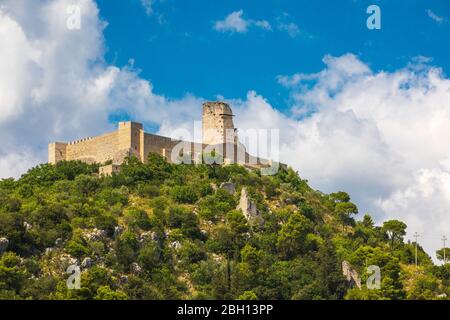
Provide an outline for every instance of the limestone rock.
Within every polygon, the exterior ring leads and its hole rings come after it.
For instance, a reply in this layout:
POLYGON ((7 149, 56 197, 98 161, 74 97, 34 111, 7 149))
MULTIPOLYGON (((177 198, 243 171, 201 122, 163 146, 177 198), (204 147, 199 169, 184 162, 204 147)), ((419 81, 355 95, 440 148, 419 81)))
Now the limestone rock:
POLYGON ((175 241, 171 243, 170 246, 172 249, 177 250, 180 248, 181 248, 181 243, 179 241, 175 241))
POLYGON ((146 231, 148 232, 143 232, 139 237, 139 242, 142 243, 147 241, 150 240, 154 241, 158 241, 158 237, 156 233, 157 232, 150 231, 146 231))
POLYGON ((114 229, 113 238, 116 239, 121 235, 124 230, 124 227, 120 226, 116 226, 114 229))
POLYGON ((88 257, 87 257, 82 261, 81 266, 83 268, 88 268, 92 266, 94 261, 93 260, 92 258, 88 257))
POLYGON ((1 238, 0 239, 0 255, 2 255, 6 250, 9 244, 9 240, 7 238, 3 237, 1 238))
POLYGON ((349 262, 344 260, 342 263, 342 270, 343 274, 347 280, 352 286, 357 286, 360 290, 361 288, 361 279, 357 271, 352 268, 349 262))
POLYGON ((121 285, 128 283, 128 276, 124 275, 121 275, 118 280, 120 286, 121 285))
MULTIPOLYGON (((64 253, 60 254, 57 254, 50 256, 50 262, 48 266, 52 269, 58 270, 62 272, 66 272, 67 268, 70 266, 74 265, 78 265, 78 259, 75 258, 68 254, 64 253)), ((46 270, 51 273, 55 270, 46 270)))
POLYGON ((30 230, 32 227, 33 226, 29 223, 25 221, 24 220, 23 225, 26 231, 30 230))
POLYGON ((248 221, 254 222, 258 221, 262 223, 264 221, 263 220, 259 212, 256 207, 256 205, 249 197, 245 188, 243 188, 241 192, 241 195, 239 203, 237 207, 238 211, 239 209, 241 210, 248 221))
POLYGON ((89 241, 99 241, 104 240, 107 236, 107 235, 106 231, 94 228, 93 230, 84 232, 84 237, 89 241))
POLYGON ((134 274, 138 274, 142 272, 142 268, 141 267, 138 263, 134 262, 131 265, 131 270, 134 274))
POLYGON ((225 182, 220 185, 220 188, 225 190, 231 194, 232 195, 234 194, 236 190, 235 185, 234 183, 230 182, 225 182))

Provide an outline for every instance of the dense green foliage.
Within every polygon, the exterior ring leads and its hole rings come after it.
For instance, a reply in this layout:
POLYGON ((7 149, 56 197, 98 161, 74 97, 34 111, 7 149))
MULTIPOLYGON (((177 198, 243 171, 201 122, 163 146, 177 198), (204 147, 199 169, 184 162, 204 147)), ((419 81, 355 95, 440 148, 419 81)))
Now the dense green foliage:
POLYGON ((359 222, 354 219, 359 210, 344 191, 326 195, 314 190, 291 169, 283 169, 273 176, 261 176, 258 171, 250 171, 241 166, 191 165, 171 165, 152 153, 145 165, 131 157, 123 166, 121 172, 110 177, 99 178, 96 174, 99 166, 73 162, 62 162, 55 165, 45 164, 32 169, 18 180, 9 179, 0 181, 0 237, 8 240, 7 250, 0 256, 0 299, 439 299, 450 295, 450 266, 435 266, 419 246, 419 268, 414 267, 414 244, 403 243, 406 225, 399 221, 388 221, 381 227, 375 226, 370 216, 366 214, 359 222), (243 186, 262 215, 262 222, 248 221, 241 210, 236 209, 243 186), (350 286, 342 274, 342 260, 347 260, 362 277, 362 290, 350 286), (381 270, 381 289, 369 290, 365 285, 368 275, 366 267, 377 264, 381 270), (68 265, 81 265, 81 289, 69 290, 66 281, 70 274, 66 273, 68 265), (234 182, 236 189, 235 195, 219 187, 222 182, 234 182))

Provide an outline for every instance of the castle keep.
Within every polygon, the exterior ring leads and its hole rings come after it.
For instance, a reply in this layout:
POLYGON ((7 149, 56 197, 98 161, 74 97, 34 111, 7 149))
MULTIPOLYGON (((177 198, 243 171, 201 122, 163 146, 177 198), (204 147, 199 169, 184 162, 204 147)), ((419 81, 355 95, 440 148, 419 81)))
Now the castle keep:
POLYGON ((95 137, 86 138, 71 142, 54 142, 49 144, 48 153, 49 163, 55 164, 63 160, 78 160, 90 163, 98 163, 113 162, 106 169, 102 166, 100 173, 109 174, 117 170, 119 165, 129 156, 135 156, 143 162, 145 162, 150 152, 156 153, 166 158, 169 163, 180 157, 197 162, 202 154, 211 153, 212 150, 222 156, 224 163, 239 163, 251 167, 260 167, 267 166, 268 161, 251 156, 245 151, 245 147, 238 141, 237 130, 234 126, 232 111, 228 104, 221 102, 207 102, 203 104, 202 129, 202 143, 197 143, 186 141, 174 140, 170 138, 144 132, 142 124, 130 121, 118 123, 118 130, 95 137))

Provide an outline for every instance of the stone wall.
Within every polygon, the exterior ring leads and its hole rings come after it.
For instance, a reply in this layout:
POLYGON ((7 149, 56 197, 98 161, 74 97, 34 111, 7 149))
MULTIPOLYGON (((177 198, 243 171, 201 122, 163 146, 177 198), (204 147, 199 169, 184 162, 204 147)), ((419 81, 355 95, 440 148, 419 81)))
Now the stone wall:
POLYGON ((118 131, 109 133, 93 138, 88 138, 68 143, 66 149, 66 160, 80 160, 88 163, 92 163, 96 162, 101 163, 105 162, 109 160, 114 160, 119 154, 118 131))
POLYGON ((110 165, 101 166, 99 169, 99 175, 102 176, 110 176, 116 173, 120 172, 120 165, 112 164, 108 164, 110 165))
POLYGON ((199 143, 185 142, 182 144, 178 144, 183 141, 177 140, 173 140, 170 138, 153 134, 143 133, 144 139, 143 149, 144 151, 140 159, 145 162, 149 153, 151 152, 159 154, 165 157, 168 162, 172 162, 172 151, 176 153, 176 155, 192 155, 193 158, 195 153, 201 153, 203 149, 203 145, 199 143))
POLYGON ((170 138, 152 134, 144 133, 144 152, 142 161, 146 161, 147 157, 150 152, 156 153, 165 156, 170 162, 170 153, 172 149, 178 142, 174 141, 170 138))

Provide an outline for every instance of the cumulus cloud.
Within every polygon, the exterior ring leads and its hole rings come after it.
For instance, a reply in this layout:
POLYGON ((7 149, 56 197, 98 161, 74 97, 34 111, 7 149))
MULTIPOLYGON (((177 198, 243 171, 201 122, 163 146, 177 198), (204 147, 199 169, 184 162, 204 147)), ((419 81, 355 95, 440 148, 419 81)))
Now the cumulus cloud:
POLYGON ((243 10, 238 10, 240 11, 235 11, 231 13, 222 20, 216 21, 214 25, 214 30, 221 32, 241 33, 245 33, 248 31, 249 27, 254 26, 266 30, 273 30, 269 22, 265 20, 255 20, 247 19, 243 18, 243 10))
POLYGON ((180 122, 184 120, 193 108, 198 108, 199 100, 189 95, 182 99, 174 100, 153 93, 152 82, 139 77, 139 71, 134 69, 132 65, 120 67, 105 64, 104 58, 104 44, 103 31, 107 24, 99 19, 97 4, 91 0, 61 0, 25 1, 5 0, 0 7, 0 68, 0 134, 2 141, 0 148, 0 177, 16 176, 31 165, 46 162, 48 142, 56 140, 69 141, 84 136, 92 136, 115 128, 115 124, 110 123, 109 116, 113 113, 127 113, 133 118, 160 126, 169 115, 178 114, 180 122), (67 28, 68 6, 78 5, 81 13, 81 30, 67 28))

